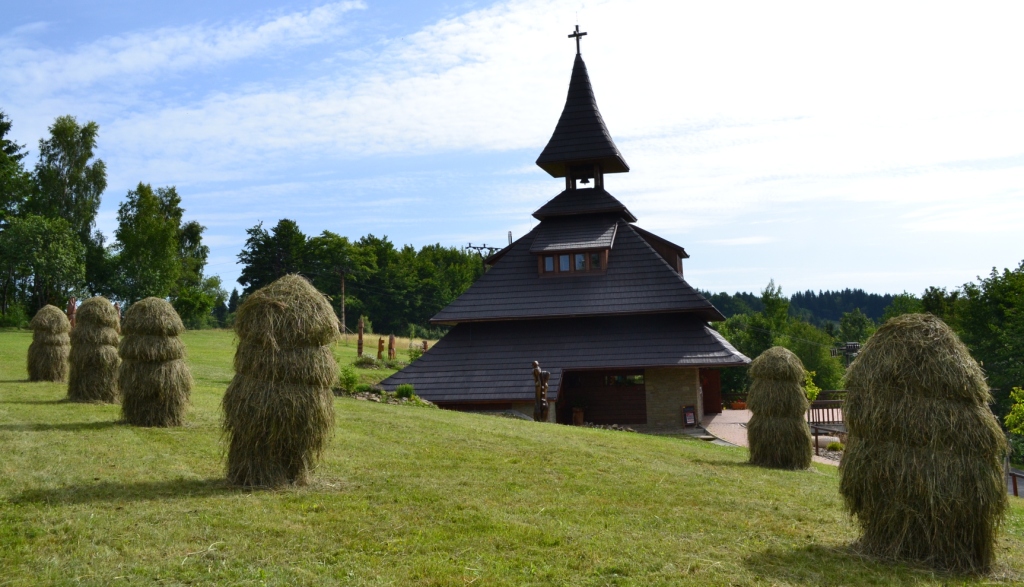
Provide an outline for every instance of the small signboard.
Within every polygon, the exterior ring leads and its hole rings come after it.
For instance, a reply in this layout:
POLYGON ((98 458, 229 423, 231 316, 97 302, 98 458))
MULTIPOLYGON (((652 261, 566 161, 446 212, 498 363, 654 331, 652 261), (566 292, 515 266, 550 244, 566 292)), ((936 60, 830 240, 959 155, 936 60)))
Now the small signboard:
POLYGON ((686 406, 683 408, 684 424, 687 427, 691 427, 696 425, 695 406, 686 406))

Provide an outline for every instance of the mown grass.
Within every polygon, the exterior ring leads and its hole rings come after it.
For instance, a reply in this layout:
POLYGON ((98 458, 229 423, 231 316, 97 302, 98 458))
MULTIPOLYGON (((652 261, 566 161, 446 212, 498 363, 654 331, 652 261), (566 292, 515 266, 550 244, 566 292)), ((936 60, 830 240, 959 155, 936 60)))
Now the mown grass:
POLYGON ((132 428, 118 423, 118 406, 62 403, 66 391, 60 384, 26 383, 25 358, 29 333, 0 332, 0 585, 72 584, 259 585, 911 585, 1014 583, 1024 579, 1024 510, 1014 503, 1001 536, 996 573, 982 578, 953 577, 860 556, 850 545, 858 533, 841 508, 835 467, 818 466, 803 472, 765 470, 746 466, 747 452, 696 441, 532 423, 517 420, 338 399, 336 434, 311 486, 280 491, 242 491, 225 486, 218 403, 231 376, 232 340, 229 332, 204 331, 185 334, 196 386, 186 428, 166 430, 132 428))

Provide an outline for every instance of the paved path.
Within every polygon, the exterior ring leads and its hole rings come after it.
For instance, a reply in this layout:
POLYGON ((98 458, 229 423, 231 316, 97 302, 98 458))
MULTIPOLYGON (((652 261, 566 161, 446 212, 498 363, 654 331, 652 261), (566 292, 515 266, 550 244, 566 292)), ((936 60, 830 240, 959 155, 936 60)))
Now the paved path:
MULTIPOLYGON (((751 416, 750 410, 724 410, 719 414, 705 415, 702 425, 710 434, 737 446, 748 447, 747 432, 745 427, 751 416)), ((811 457, 814 462, 835 466, 840 464, 836 461, 815 455, 811 457)))

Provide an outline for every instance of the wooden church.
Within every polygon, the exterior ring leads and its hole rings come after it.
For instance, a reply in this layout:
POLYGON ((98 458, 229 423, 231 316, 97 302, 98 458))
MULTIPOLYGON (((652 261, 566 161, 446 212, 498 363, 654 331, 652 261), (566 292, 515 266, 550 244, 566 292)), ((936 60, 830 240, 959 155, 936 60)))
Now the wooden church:
POLYGON ((422 357, 381 383, 388 391, 408 382, 418 395, 446 409, 489 411, 514 410, 532 416, 534 404, 533 360, 550 373, 550 421, 572 423, 574 408, 587 423, 662 426, 681 426, 688 407, 698 423, 704 414, 722 410, 718 369, 751 362, 707 324, 725 317, 684 280, 683 260, 689 257, 682 247, 640 228, 634 215, 606 189, 606 175, 631 171, 603 122, 579 47, 577 26, 577 52, 564 108, 551 138, 535 163, 554 178, 564 178, 564 190, 532 214, 540 222, 533 230, 486 260, 490 268, 471 288, 430 320, 433 324, 452 325, 450 332, 422 357))

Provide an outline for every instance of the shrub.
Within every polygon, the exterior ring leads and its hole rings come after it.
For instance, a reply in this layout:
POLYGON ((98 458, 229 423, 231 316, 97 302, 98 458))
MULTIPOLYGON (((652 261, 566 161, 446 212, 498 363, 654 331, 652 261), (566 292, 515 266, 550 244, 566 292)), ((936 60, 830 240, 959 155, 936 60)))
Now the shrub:
POLYGON ((37 312, 30 324, 33 331, 33 341, 29 347, 27 361, 29 381, 42 381, 61 382, 66 380, 69 368, 68 361, 70 346, 70 323, 64 312, 52 305, 46 305, 37 312))
POLYGON ((408 351, 408 355, 411 362, 416 360, 423 355, 423 351, 421 347, 415 345, 410 347, 408 351))
POLYGON ((223 398, 224 419, 223 428, 229 443, 227 473, 229 482, 240 486, 277 487, 288 483, 305 484, 324 449, 334 425, 333 398, 330 387, 338 378, 338 367, 329 345, 340 335, 337 318, 327 298, 301 276, 287 275, 246 297, 236 313, 235 330, 239 340, 234 363, 236 372, 223 398))
POLYGON ((811 463, 812 440, 805 418, 808 402, 800 383, 805 380, 806 372, 799 358, 789 350, 777 346, 767 350, 754 360, 750 368, 751 384, 747 402, 752 415, 747 428, 751 463, 760 466, 787 469, 807 469, 811 463))
POLYGON ((376 369, 380 367, 380 363, 373 357, 368 355, 364 355, 355 359, 352 364, 356 367, 367 369, 376 369))
POLYGON ((845 448, 842 442, 831 442, 826 446, 826 450, 836 452, 843 452, 845 448))
POLYGON ((28 317, 24 307, 20 304, 13 304, 7 308, 7 311, 4 315, 0 316, 0 327, 15 327, 19 328, 28 325, 28 317))
POLYGON ((396 359, 384 359, 380 364, 386 368, 391 369, 400 369, 406 366, 408 364, 396 359))
POLYGON ((372 384, 361 383, 354 386, 353 391, 355 393, 379 393, 379 389, 378 391, 372 384))
POLYGON ((813 378, 817 374, 813 371, 805 371, 805 376, 803 381, 805 393, 809 402, 814 402, 819 395, 822 389, 816 385, 813 378))
POLYGON ((182 321, 172 305, 164 299, 149 297, 131 305, 126 313, 123 328, 124 337, 119 346, 119 355, 122 360, 118 380, 122 396, 122 416, 127 423, 138 426, 182 427, 192 385, 191 374, 185 362, 185 346, 178 337, 185 329, 182 321))
POLYGON ((70 368, 68 390, 68 399, 72 401, 117 403, 120 396, 117 377, 120 360, 117 350, 119 339, 120 318, 117 311, 108 299, 97 295, 83 302, 76 312, 76 324, 70 335, 71 347, 69 355, 70 368))
POLYGON ((395 392, 396 397, 410 399, 415 396, 414 390, 414 386, 411 384, 400 384, 395 388, 395 392))
POLYGON ((348 365, 341 368, 339 376, 339 380, 341 388, 350 393, 353 392, 358 383, 359 377, 355 370, 350 366, 348 365))
POLYGON ((1007 505, 1007 492, 1002 467, 1007 442, 988 404, 990 396, 983 372, 954 332, 936 316, 908 313, 888 320, 867 342, 849 370, 844 415, 850 432, 840 470, 840 491, 850 512, 855 515, 863 531, 862 545, 866 551, 882 557, 917 560, 942 569, 961 571, 985 571, 994 558, 996 532, 1007 505))

